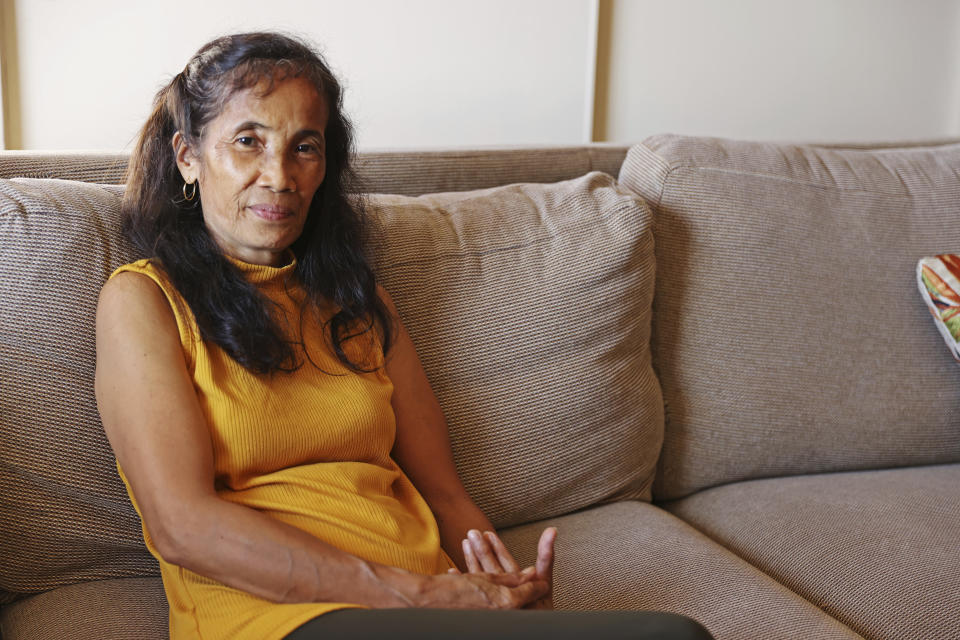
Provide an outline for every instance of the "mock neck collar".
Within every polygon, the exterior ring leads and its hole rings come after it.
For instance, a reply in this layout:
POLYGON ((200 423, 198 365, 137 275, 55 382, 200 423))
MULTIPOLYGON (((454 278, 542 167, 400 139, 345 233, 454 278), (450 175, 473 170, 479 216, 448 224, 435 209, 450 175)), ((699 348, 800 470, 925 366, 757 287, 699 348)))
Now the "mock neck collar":
POLYGON ((284 255, 286 264, 279 267, 248 263, 233 257, 225 255, 226 259, 238 269, 249 282, 258 285, 273 283, 282 283, 288 280, 294 273, 297 263, 296 257, 289 249, 284 255))

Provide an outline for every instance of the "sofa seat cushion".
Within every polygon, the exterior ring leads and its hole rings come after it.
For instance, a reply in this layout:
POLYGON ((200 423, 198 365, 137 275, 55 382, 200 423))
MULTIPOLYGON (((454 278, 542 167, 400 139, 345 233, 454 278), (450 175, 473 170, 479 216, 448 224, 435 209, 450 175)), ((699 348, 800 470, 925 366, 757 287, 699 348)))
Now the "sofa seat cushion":
POLYGON ((653 320, 653 359, 663 390, 666 409, 665 440, 654 493, 658 500, 676 499, 706 487, 750 478, 960 462, 960 373, 916 295, 915 266, 919 257, 954 252, 960 247, 960 144, 857 150, 658 135, 632 147, 620 173, 620 183, 642 195, 654 209, 657 273, 653 320))
POLYGON ((861 636, 669 513, 645 502, 625 501, 502 531, 501 536, 523 566, 534 563, 537 538, 545 526, 557 526, 554 604, 559 609, 634 609, 667 611, 687 615, 704 624, 717 640, 740 640, 855 639, 861 636))
POLYGON ((572 180, 548 184, 518 184, 483 190, 419 196, 372 195, 367 206, 376 224, 370 245, 373 265, 384 286, 393 297, 449 423, 454 457, 467 490, 498 527, 559 515, 605 501, 627 498, 648 498, 662 438, 663 410, 659 386, 649 360, 649 323, 654 274, 651 212, 641 198, 618 187, 611 176, 596 171, 572 180))
POLYGON ((61 640, 67 638, 74 640, 164 640, 168 638, 168 606, 165 598, 161 578, 126 578, 77 583, 32 596, 0 609, 0 636, 5 640, 61 640))
POLYGON ((864 472, 839 473, 748 481, 706 490, 666 506, 670 511, 866 637, 876 639, 920 639, 953 637, 960 625, 960 466, 956 464, 864 472))

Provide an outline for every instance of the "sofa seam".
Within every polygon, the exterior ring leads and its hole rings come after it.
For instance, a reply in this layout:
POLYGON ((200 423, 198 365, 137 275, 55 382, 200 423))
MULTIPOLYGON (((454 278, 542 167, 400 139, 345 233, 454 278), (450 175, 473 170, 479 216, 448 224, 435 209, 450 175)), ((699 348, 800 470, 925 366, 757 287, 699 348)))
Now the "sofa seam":
MULTIPOLYGON (((419 257, 400 260, 378 265, 376 270, 380 272, 413 265, 426 265, 438 261, 474 257, 482 257, 499 253, 531 248, 574 235, 584 230, 596 226, 592 219, 583 223, 570 225, 561 229, 538 236, 527 241, 508 244, 469 251, 454 251, 438 252, 419 257)), ((629 209, 641 205, 645 202, 643 198, 630 192, 630 202, 623 202, 610 209, 607 214, 603 216, 601 220, 629 220, 630 216, 624 215, 629 209)), ((638 230, 638 235, 651 234, 650 223, 641 222, 639 226, 644 227, 638 230)))
POLYGON ((653 502, 653 506, 657 506, 675 517, 739 559, 791 593, 801 600, 807 603, 838 624, 863 640, 868 640, 867 637, 808 598, 790 587, 724 543, 696 525, 667 509, 660 504, 653 502))

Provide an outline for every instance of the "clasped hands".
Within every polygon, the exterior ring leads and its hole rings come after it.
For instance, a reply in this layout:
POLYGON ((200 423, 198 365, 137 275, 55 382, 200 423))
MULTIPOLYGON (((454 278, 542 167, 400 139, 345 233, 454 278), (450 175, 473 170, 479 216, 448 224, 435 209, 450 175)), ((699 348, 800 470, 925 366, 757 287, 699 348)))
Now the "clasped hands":
MULTIPOLYGON (((548 527, 541 535, 538 543, 536 564, 522 569, 497 534, 490 531, 482 532, 471 529, 461 543, 468 574, 477 574, 494 575, 508 582, 517 586, 527 585, 536 589, 523 589, 526 593, 536 594, 527 602, 519 603, 522 608, 533 609, 552 609, 552 579, 554 559, 554 545, 557 533, 556 528, 548 527)), ((447 573, 456 574, 461 573, 457 568, 450 568, 447 573)))

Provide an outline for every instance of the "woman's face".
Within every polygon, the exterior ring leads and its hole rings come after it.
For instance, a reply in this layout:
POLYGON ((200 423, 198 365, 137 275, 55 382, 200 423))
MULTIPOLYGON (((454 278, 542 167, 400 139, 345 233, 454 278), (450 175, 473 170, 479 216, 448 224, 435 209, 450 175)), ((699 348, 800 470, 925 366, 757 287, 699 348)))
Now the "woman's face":
POLYGON ((173 139, 180 171, 186 182, 197 181, 206 228, 225 254, 248 263, 278 266, 284 259, 284 253, 301 234, 314 195, 324 180, 326 166, 324 133, 329 114, 325 101, 307 79, 290 77, 276 82, 269 93, 264 93, 268 85, 266 80, 249 89, 239 91, 229 98, 220 114, 205 126, 198 148, 190 148, 178 132, 173 139))

